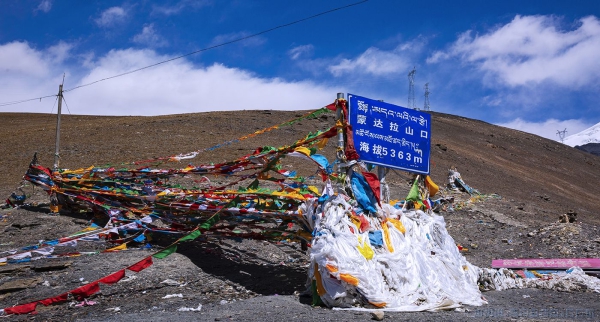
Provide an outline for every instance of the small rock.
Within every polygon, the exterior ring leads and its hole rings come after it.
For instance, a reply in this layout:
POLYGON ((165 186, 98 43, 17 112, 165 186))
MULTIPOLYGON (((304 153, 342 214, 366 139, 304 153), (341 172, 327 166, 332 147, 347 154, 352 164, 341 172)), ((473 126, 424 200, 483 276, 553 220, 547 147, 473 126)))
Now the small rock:
POLYGON ((181 283, 171 279, 167 279, 163 281, 162 280, 161 284, 166 284, 170 286, 180 286, 181 284, 181 283))
POLYGON ((35 278, 23 278, 12 280, 0 285, 0 293, 4 293, 17 291, 35 286, 43 280, 40 276, 35 278))
POLYGON ((508 239, 502 239, 503 244, 504 243, 508 243, 509 242, 508 239))
POLYGON ((57 270, 61 270, 70 267, 72 263, 72 261, 48 261, 50 262, 40 263, 36 263, 32 268, 33 270, 37 272, 41 272, 57 270))
POLYGON ((384 318, 384 311, 374 311, 376 312, 371 312, 371 316, 373 320, 382 321, 384 318))

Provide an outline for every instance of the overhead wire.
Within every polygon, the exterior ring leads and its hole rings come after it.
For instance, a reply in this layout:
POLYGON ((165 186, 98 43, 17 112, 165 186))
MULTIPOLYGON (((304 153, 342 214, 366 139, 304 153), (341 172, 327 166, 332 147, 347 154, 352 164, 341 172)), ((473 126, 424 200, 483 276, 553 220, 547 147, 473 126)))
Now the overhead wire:
MULTIPOLYGON (((255 37, 283 28, 325 15, 330 13, 348 8, 367 2, 368 0, 362 0, 353 3, 328 10, 300 19, 273 27, 256 33, 241 37, 215 45, 207 47, 185 54, 162 61, 126 72, 101 79, 85 84, 79 85, 63 91, 64 92, 72 91, 80 88, 85 87, 104 81, 116 78, 134 73, 163 64, 183 58, 206 51, 249 39, 255 37)), ((42 99, 57 96, 55 95, 49 95, 45 96, 39 97, 24 100, 0 103, 0 107, 5 106, 18 104, 35 100, 40 100, 42 99)))
POLYGON ((64 91, 66 92, 88 86, 107 80, 123 76, 130 74, 153 67, 176 60, 183 58, 202 52, 217 48, 248 39, 279 29, 283 28, 308 20, 327 14, 360 4, 369 1, 367 0, 363 0, 351 4, 339 7, 329 10, 304 18, 288 23, 280 25, 249 35, 241 37, 215 45, 207 47, 169 59, 153 64, 116 75, 97 80, 89 83, 80 85, 64 91))
POLYGON ((6 102, 0 103, 0 107, 4 106, 13 105, 14 105, 31 101, 44 99, 46 98, 55 97, 58 95, 55 94, 51 95, 44 96, 28 99, 6 102))
POLYGON ((70 115, 71 113, 69 107, 66 100, 64 96, 62 98, 66 106, 69 113, 70 115))

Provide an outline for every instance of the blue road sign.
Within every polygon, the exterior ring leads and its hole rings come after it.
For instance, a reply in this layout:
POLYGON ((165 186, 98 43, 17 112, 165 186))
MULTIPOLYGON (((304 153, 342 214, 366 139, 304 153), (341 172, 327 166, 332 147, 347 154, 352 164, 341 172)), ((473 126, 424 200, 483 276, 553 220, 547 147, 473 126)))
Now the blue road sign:
POLYGON ((374 164, 422 174, 430 174, 430 154, 431 120, 430 114, 383 102, 354 95, 348 93, 349 109, 349 116, 356 150, 361 160, 374 164))

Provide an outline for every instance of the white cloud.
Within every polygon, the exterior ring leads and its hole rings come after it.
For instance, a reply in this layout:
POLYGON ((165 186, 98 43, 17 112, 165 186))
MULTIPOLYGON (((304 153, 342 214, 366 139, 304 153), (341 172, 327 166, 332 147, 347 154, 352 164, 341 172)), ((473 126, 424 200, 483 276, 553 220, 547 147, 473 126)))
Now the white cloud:
POLYGON ((172 15, 177 14, 187 8, 198 9, 212 4, 212 0, 182 0, 171 6, 153 6, 153 13, 156 13, 166 15, 172 15))
POLYGON ((335 76, 342 76, 342 75, 357 71, 357 72, 375 75, 383 75, 396 73, 406 71, 410 65, 406 58, 393 52, 379 50, 379 49, 372 47, 368 49, 355 59, 343 59, 339 64, 329 67, 329 71, 335 76))
POLYGON ((413 65, 415 60, 414 55, 422 50, 426 42, 423 38, 420 37, 412 41, 400 44, 392 50, 386 51, 375 47, 371 47, 357 57, 352 59, 343 59, 337 64, 328 68, 329 72, 335 76, 341 76, 350 73, 357 73, 368 74, 376 76, 383 76, 393 74, 408 72, 413 65))
POLYGON ((314 46, 309 44, 310 45, 303 45, 295 47, 289 50, 288 54, 291 60, 296 60, 302 57, 312 55, 313 49, 314 51, 314 46))
POLYGON ((3 70, 2 75, 7 77, 6 81, 9 80, 8 76, 15 77, 27 76, 32 77, 38 77, 47 75, 51 61, 45 59, 46 54, 31 48, 27 42, 12 42, 0 46, 0 70, 3 70))
MULTIPOLYGON (((184 59, 180 59, 168 63, 64 93, 71 113, 95 115, 157 115, 226 110, 278 109, 293 110, 303 110, 319 108, 333 101, 336 92, 343 92, 345 88, 331 88, 306 81, 291 82, 276 78, 261 78, 247 71, 216 64, 207 67, 197 66, 184 59)), ((19 81, 14 80, 15 73, 0 73, 0 83, 11 83, 9 87, 0 87, 1 102, 15 101, 39 96, 55 94, 62 78, 62 72, 67 70, 65 90, 153 64, 172 57, 157 55, 153 50, 113 50, 85 65, 51 64, 47 51, 38 51, 23 43, 0 45, 0 68, 8 66, 12 58, 18 57, 23 63, 19 68, 19 81), (44 74, 31 74, 41 69, 45 69, 44 74), (79 80, 76 75, 83 75, 79 80)), ((54 101, 50 99, 16 105, 0 106, 0 112, 33 112, 50 113, 54 101)), ((94 57, 90 52, 86 58, 94 57)))
POLYGON ((168 45, 167 40, 158 34, 155 30, 153 24, 149 24, 143 26, 142 32, 138 34, 133 37, 133 42, 140 44, 145 45, 152 47, 163 47, 168 45))
POLYGON ((103 27, 111 27, 118 23, 120 23, 124 21, 127 15, 127 10, 122 7, 115 6, 107 9, 101 13, 99 18, 94 19, 98 26, 103 27))
POLYGON ((68 58, 70 57, 70 51, 75 47, 71 44, 67 43, 61 40, 58 44, 53 46, 49 47, 47 51, 51 58, 53 63, 60 63, 64 61, 68 58))
MULTIPOLYGON (((0 85, 0 103, 9 102, 56 94, 63 75, 62 61, 65 44, 60 44, 48 49, 39 51, 33 48, 26 42, 12 42, 0 45, 0 85)), ((25 104, 1 106, 0 112, 30 112, 35 111, 49 113, 53 109, 54 97, 40 102, 36 100, 25 104)))
POLYGON ((552 16, 516 16, 512 21, 485 34, 473 36, 473 31, 468 31, 462 34, 447 52, 436 52, 427 59, 428 63, 435 63, 450 57, 459 57, 462 61, 474 64, 479 69, 504 84, 510 86, 537 85, 548 81, 563 87, 577 89, 600 80, 600 61, 597 54, 600 50, 600 21, 592 15, 578 20, 577 27, 567 30, 561 29, 560 20, 552 16))
POLYGON ((45 13, 49 12, 51 9, 52 5, 52 1, 50 0, 42 0, 36 9, 36 11, 42 11, 45 13))
POLYGON ((497 125, 534 134, 553 140, 560 141, 559 135, 556 134, 559 131, 567 130, 567 136, 580 132, 588 128, 594 124, 578 119, 561 120, 553 119, 549 119, 542 122, 531 122, 518 118, 509 122, 496 124, 497 125))

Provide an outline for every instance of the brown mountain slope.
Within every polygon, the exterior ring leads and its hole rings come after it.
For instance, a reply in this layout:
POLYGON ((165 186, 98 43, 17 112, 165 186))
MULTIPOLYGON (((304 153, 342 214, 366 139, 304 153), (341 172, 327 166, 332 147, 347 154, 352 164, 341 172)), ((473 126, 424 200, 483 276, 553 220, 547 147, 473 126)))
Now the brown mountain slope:
POLYGON ((506 198, 513 200, 516 206, 523 206, 524 213, 530 213, 536 215, 530 219, 548 222, 546 214, 552 216, 573 209, 589 221, 598 222, 600 209, 599 195, 600 159, 592 155, 551 140, 527 133, 493 125, 484 122, 443 114, 434 114, 433 125, 432 159, 437 165, 433 172, 434 178, 439 178, 451 164, 455 164, 467 182, 481 191, 487 193, 495 192, 506 198), (447 151, 443 151, 435 144, 442 144, 448 147, 447 151))
MULTIPOLYGON (((553 222, 558 215, 572 209, 578 212, 581 220, 599 223, 600 203, 597 198, 600 194, 600 158, 548 139, 466 118, 433 112, 432 159, 432 179, 442 185, 446 183, 447 169, 455 164, 466 182, 483 193, 496 193, 508 200, 519 210, 514 215, 528 221, 553 222)), ((300 116, 306 112, 272 111, 235 111, 149 117, 107 117, 62 115, 61 167, 70 168, 111 165, 163 156, 167 156, 207 148, 300 116)), ((3 199, 18 186, 21 177, 35 151, 43 164, 50 167, 53 162, 56 116, 45 114, 25 114, 3 113, 0 131, 0 144, 3 154, 0 164, 0 195, 3 199)), ((285 127, 202 154, 190 163, 225 161, 249 153, 258 146, 290 144, 310 131, 326 129, 333 124, 335 116, 331 113, 311 120, 302 120, 292 126, 285 127)), ((396 171, 389 174, 389 182, 398 194, 404 193, 407 174, 396 171)), ((175 168, 186 164, 166 163, 160 167, 175 168)), ((325 153, 331 157, 333 150, 331 142, 325 153)))

